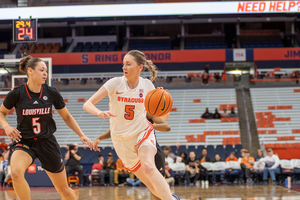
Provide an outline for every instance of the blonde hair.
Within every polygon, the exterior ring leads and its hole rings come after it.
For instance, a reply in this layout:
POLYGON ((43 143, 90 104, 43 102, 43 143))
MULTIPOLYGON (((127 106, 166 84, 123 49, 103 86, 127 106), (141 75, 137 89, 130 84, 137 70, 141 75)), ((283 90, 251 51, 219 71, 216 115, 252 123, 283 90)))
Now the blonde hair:
POLYGON ((125 55, 129 55, 133 56, 138 65, 143 65, 143 70, 144 72, 146 68, 147 69, 152 73, 152 75, 150 79, 153 83, 157 77, 157 73, 158 71, 156 67, 151 60, 147 60, 145 54, 142 52, 138 50, 131 50, 125 55))

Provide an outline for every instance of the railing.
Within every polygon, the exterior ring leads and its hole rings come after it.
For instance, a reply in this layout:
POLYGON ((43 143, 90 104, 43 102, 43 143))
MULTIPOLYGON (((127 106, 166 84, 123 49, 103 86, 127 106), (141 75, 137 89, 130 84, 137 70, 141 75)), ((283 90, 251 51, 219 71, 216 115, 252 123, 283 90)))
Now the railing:
POLYGON ((277 78, 267 77, 269 78, 257 79, 251 79, 250 81, 251 83, 251 87, 271 86, 277 86, 275 87, 286 86, 296 86, 300 87, 299 81, 300 83, 300 78, 287 78, 285 77, 281 78, 277 78))

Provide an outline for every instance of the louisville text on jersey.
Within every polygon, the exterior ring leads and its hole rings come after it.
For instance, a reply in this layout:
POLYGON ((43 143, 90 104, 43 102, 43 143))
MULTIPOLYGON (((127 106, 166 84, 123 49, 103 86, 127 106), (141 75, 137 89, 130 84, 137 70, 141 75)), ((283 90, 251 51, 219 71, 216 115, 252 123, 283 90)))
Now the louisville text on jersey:
POLYGON ((118 96, 118 101, 122 102, 135 103, 144 103, 144 99, 142 98, 130 98, 122 97, 118 96))
POLYGON ((23 109, 22 114, 23 115, 27 116, 28 115, 45 115, 50 114, 51 107, 46 107, 48 108, 44 108, 28 109, 23 109))

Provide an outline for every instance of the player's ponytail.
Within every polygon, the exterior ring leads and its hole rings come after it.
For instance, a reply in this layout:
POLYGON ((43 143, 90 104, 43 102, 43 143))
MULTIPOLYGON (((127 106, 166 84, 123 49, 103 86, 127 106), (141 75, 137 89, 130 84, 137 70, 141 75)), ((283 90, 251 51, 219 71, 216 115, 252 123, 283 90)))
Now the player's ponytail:
POLYGON ((127 55, 130 55, 134 57, 138 65, 143 65, 143 71, 145 71, 145 69, 148 69, 152 74, 151 78, 150 78, 152 82, 157 78, 157 73, 158 71, 156 67, 151 60, 146 60, 146 57, 144 53, 138 50, 132 50, 128 52, 127 55))
POLYGON ((27 56, 22 58, 20 62, 19 69, 19 70, 27 75, 27 71, 29 67, 30 68, 35 69, 35 65, 36 67, 37 63, 43 61, 39 58, 33 58, 33 57, 29 55, 27 56))
POLYGON ((144 66, 144 68, 147 68, 152 74, 151 79, 150 79, 153 83, 157 77, 157 73, 158 71, 156 67, 151 60, 146 60, 146 62, 144 66))

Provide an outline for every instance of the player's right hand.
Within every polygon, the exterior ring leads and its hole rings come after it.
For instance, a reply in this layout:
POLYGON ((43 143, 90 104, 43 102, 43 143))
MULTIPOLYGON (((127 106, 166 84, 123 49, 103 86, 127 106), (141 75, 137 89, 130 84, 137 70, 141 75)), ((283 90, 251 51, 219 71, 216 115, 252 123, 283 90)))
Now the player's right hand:
POLYGON ((13 139, 16 143, 17 142, 21 141, 22 136, 21 135, 20 133, 22 133, 15 128, 10 126, 6 128, 4 128, 5 132, 9 139, 12 144, 13 140, 12 142, 13 139))
POLYGON ((100 111, 98 114, 99 117, 103 117, 104 120, 107 121, 105 117, 110 117, 108 118, 112 117, 116 117, 116 115, 109 111, 100 111))
POLYGON ((100 143, 100 139, 96 138, 93 144, 93 150, 95 151, 99 151, 100 153, 100 148, 99 150, 98 145, 100 143))

